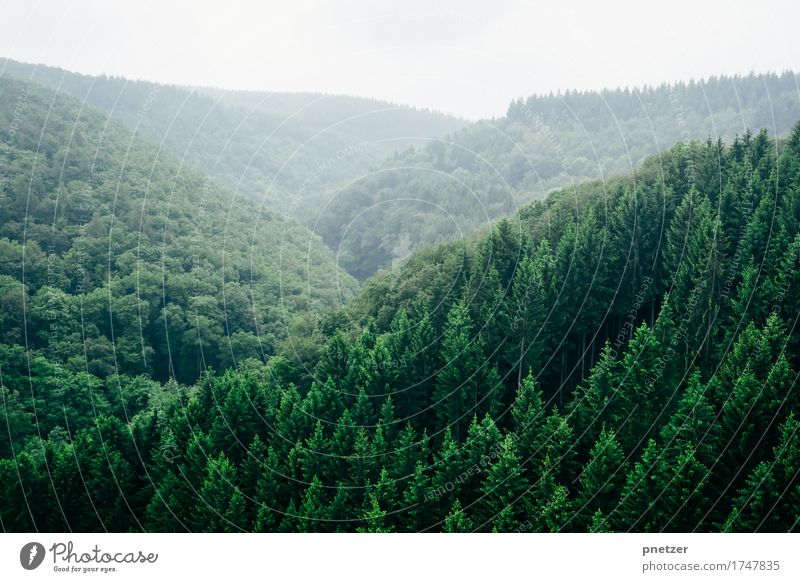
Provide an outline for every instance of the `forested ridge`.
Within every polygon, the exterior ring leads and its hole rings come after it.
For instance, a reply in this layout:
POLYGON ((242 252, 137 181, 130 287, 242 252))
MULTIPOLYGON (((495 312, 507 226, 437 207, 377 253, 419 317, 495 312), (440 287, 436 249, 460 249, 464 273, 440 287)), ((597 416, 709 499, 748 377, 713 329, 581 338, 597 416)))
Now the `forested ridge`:
POLYGON ((277 93, 181 87, 115 77, 83 75, 56 68, 0 59, 0 76, 12 75, 56 88, 109 115, 236 192, 304 224, 323 239, 343 269, 361 281, 405 259, 411 251, 436 242, 466 238, 557 189, 631 173, 649 156, 665 151, 678 141, 717 139, 730 141, 750 128, 764 128, 783 138, 800 116, 800 87, 795 73, 722 76, 695 81, 601 91, 569 91, 512 100, 505 116, 471 123, 445 115, 363 98, 303 93, 277 93))
MULTIPOLYGON (((115 373, 125 374, 124 385, 143 373, 162 381, 172 377, 191 384, 205 367, 224 368, 233 366, 236 358, 263 358, 275 353, 291 327, 324 307, 335 307, 355 294, 356 281, 337 269, 334 258, 324 245, 305 228, 228 191, 122 127, 76 101, 33 84, 4 78, 0 80, 0 123, 8 129, 0 146, 0 346, 6 360, 4 383, 17 365, 37 367, 35 374, 44 384, 35 396, 47 401, 53 382, 68 379, 80 387, 87 372, 109 384, 115 373), (26 360, 24 346, 36 357, 26 360)), ((88 412, 76 402, 74 407, 82 415, 88 412)), ((90 386, 77 390, 85 396, 90 386)))
POLYGON ((0 76, 14 76, 39 83, 72 96, 92 107, 101 110, 143 136, 161 145, 193 167, 218 180, 221 184, 262 204, 268 209, 303 220, 308 209, 317 207, 324 192, 363 175, 395 152, 420 143, 425 138, 449 133, 464 126, 464 121, 451 116, 370 99, 325 94, 235 91, 167 85, 118 77, 84 75, 49 66, 28 64, 0 58, 0 76))
POLYGON ((714 77, 699 81, 603 91, 575 91, 513 100, 505 117, 476 122, 446 138, 442 136, 387 160, 377 171, 340 190, 322 210, 316 210, 314 228, 331 248, 338 249, 341 265, 360 280, 392 264, 399 241, 414 249, 437 241, 457 239, 488 226, 498 218, 513 215, 520 208, 560 187, 573 187, 585 181, 631 174, 646 157, 666 150, 679 141, 717 139, 730 141, 750 128, 767 128, 772 135, 785 136, 800 116, 800 93, 796 73, 714 77))
MULTIPOLYGON (((41 347, 31 345, 36 309, 35 286, 29 268, 36 224, 25 196, 3 201, 4 257, 21 256, 20 241, 25 241, 25 265, 4 259, 3 332, 0 365, 4 414, 0 442, 0 520, 5 531, 501 531, 796 531, 800 514, 800 442, 797 383, 800 294, 800 124, 781 142, 763 130, 730 140, 681 142, 643 164, 632 176, 580 184, 527 206, 481 235, 425 248, 391 272, 372 277, 351 303, 295 320, 271 353, 236 355, 213 366, 172 359, 172 366, 149 377, 132 367, 121 374, 93 364, 81 333, 62 339, 78 351, 64 363, 48 351, 53 333, 41 347)), ((124 278, 186 272, 187 247, 160 248, 163 224, 130 228, 133 237, 152 228, 154 256, 146 267, 121 260, 130 247, 109 249, 109 228, 124 228, 116 218, 99 230, 99 272, 84 285, 136 285, 124 278)), ((185 292, 194 321, 179 320, 178 328, 190 336, 218 302, 219 286, 205 294, 212 308, 185 292)), ((19 134, 15 145, 3 144, 4 174, 33 164, 19 134)), ((74 279, 55 297, 66 306, 90 302, 91 288, 74 293, 74 279)), ((63 197, 72 181, 28 171, 63 197)), ((60 164, 57 134, 51 129, 53 160, 43 168, 70 171, 80 162, 60 164)), ((266 310, 275 299, 256 283, 245 296, 266 310)), ((13 120, 16 85, 3 81, 5 117, 13 120)), ((254 310, 246 301, 222 308, 225 322, 254 310)), ((101 149, 111 176, 121 173, 114 147, 101 149)), ((42 221, 40 243, 70 230, 42 221)), ((136 318, 113 326, 139 338, 136 318)), ((199 177, 180 188, 190 198, 205 182, 199 177)), ((66 266, 76 241, 67 238, 60 259, 66 266)), ((42 218, 61 211, 41 196, 42 218)), ((59 322, 82 322, 70 311, 57 314, 59 322)), ((105 289, 105 313, 128 313, 123 305, 109 307, 105 289)), ((269 264, 269 252, 246 264, 269 264)), ((159 324, 172 337, 172 319, 159 324)), ((195 273, 194 284, 215 280, 195 273)), ((250 229, 239 243, 250 249, 250 229)))

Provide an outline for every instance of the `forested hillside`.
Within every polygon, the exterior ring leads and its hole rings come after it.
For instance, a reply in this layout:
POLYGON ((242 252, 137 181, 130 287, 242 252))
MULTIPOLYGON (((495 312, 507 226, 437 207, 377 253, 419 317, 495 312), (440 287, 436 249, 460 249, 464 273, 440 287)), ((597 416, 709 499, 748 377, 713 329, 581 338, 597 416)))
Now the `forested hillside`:
POLYGON ((106 113, 147 138, 163 146, 187 163, 215 178, 222 184, 263 204, 266 208, 296 217, 306 217, 305 209, 317 206, 324 192, 361 176, 393 154, 432 136, 445 135, 466 125, 463 120, 437 113, 364 98, 305 93, 232 92, 203 88, 187 88, 105 76, 93 77, 42 65, 33 65, 0 58, 0 77, 12 75, 56 88, 106 113))
MULTIPOLYGON (((159 380, 195 381, 206 367, 225 369, 246 358, 263 358, 275 353, 291 327, 323 309, 337 306, 353 295, 356 281, 337 269, 332 254, 305 228, 232 193, 117 124, 69 97, 30 83, 0 78, 0 126, 6 128, 0 148, 0 333, 4 385, 15 385, 10 377, 26 378, 30 366, 35 399, 58 416, 71 398, 88 398, 94 384, 86 384, 86 372, 103 380, 108 391, 135 381, 128 377, 147 374, 159 380), (110 380, 118 372, 126 378, 110 380)), ((74 401, 75 408, 82 416, 91 412, 74 401)))
MULTIPOLYGON (((413 255, 394 272, 373 277, 351 305, 292 328, 279 354, 225 372, 207 373, 190 387, 171 380, 161 385, 142 378, 108 382, 97 369, 72 377, 36 368, 53 365, 40 358, 27 361, 22 348, 3 348, 2 375, 6 442, 0 464, 0 517, 3 529, 13 531, 526 531, 796 531, 800 514, 800 425, 797 385, 800 289, 800 130, 798 125, 786 141, 747 132, 726 146, 716 141, 681 143, 644 163, 635 175, 559 191, 494 226, 483 236, 431 247, 413 255)), ((206 316, 206 308, 191 304, 193 318, 206 316)), ((20 276, 16 270, 6 277, 13 287, 20 276)), ((110 255, 118 264, 127 247, 110 255)))
POLYGON ((389 160, 377 171, 337 193, 328 205, 314 213, 315 229, 332 249, 337 249, 344 269, 362 280, 404 255, 397 248, 416 247, 445 239, 458 239, 487 226, 496 218, 513 215, 518 208, 544 196, 555 188, 575 185, 583 181, 631 173, 645 157, 666 150, 678 141, 716 139, 730 140, 751 128, 765 127, 774 135, 785 136, 800 115, 800 90, 795 73, 712 78, 701 82, 599 92, 572 92, 513 101, 505 117, 478 122, 444 140, 432 139, 429 144, 389 160))

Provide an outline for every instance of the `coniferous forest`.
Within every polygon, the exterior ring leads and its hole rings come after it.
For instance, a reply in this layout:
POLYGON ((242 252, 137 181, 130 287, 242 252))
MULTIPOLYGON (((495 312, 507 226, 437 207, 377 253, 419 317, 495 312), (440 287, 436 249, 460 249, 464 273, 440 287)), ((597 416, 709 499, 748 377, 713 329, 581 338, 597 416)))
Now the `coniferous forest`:
MULTIPOLYGON (((97 82, 123 110, 107 111, 99 97, 76 96, 86 85, 36 78, 18 63, 0 82, 0 527, 10 532, 786 532, 800 529, 800 119, 795 75, 771 76, 773 117, 753 76, 732 106, 721 80, 706 81, 704 111, 695 85, 646 89, 644 111, 631 107, 631 92, 571 94, 513 101, 503 121, 471 124, 427 111, 405 110, 397 124, 417 123, 434 134, 456 132, 449 144, 403 143, 403 151, 338 167, 330 183, 345 184, 372 166, 376 173, 310 222, 307 210, 323 203, 326 188, 316 188, 294 206, 287 197, 308 185, 297 166, 262 197, 271 167, 237 185, 237 151, 261 137, 256 123, 222 154, 212 148, 255 95, 225 97, 189 155, 191 119, 178 135, 157 124, 180 99, 213 99, 214 91, 177 97, 139 86, 128 102, 115 95, 126 83, 105 78, 97 82), (436 189, 438 182, 406 180, 391 171, 416 159, 433 174, 454 176, 487 201, 487 220, 467 220, 452 233, 425 215, 386 212, 349 240, 342 233, 361 207, 436 189), (602 144, 619 118, 641 138, 632 152, 609 146, 594 176, 584 129, 602 144), (687 132, 660 130, 672 140, 649 150, 643 129, 648 118, 668 127, 675 98, 685 104, 687 132), (394 234, 381 241, 376 230, 395 219, 406 226, 413 252, 393 261, 394 234), (495 127, 519 132, 520 149, 502 144, 495 127), (534 152, 555 134, 562 145, 538 161, 534 152), (737 129, 733 106, 749 112, 757 125, 737 129), (713 115, 726 122, 724 140, 703 124, 713 115), (598 120, 595 128, 563 116, 564 103, 577 115, 598 120), (498 187, 487 177, 494 163, 505 186, 498 187)), ((317 129, 308 117, 258 163, 274 164, 317 129)), ((318 168, 348 144, 342 132, 304 152, 303 163, 318 168)), ((459 189, 441 185, 442 205, 468 200, 459 189)), ((336 107, 360 111, 373 106, 341 97, 336 107)))

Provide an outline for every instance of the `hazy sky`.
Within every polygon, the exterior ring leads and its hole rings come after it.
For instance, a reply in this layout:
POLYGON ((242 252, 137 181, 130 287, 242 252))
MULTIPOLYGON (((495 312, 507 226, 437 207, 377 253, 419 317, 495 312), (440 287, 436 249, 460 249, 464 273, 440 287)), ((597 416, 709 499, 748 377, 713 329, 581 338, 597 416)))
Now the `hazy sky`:
POLYGON ((53 65, 88 74, 105 73, 170 83, 281 91, 314 91, 368 96, 454 113, 472 118, 504 115, 511 98, 570 88, 603 88, 701 77, 721 73, 800 70, 800 1, 731 0, 720 2, 672 0, 658 3, 640 1, 547 2, 503 0, 481 2, 474 0, 348 0, 332 2, 301 0, 224 1, 108 0, 0 0, 0 56, 53 65))

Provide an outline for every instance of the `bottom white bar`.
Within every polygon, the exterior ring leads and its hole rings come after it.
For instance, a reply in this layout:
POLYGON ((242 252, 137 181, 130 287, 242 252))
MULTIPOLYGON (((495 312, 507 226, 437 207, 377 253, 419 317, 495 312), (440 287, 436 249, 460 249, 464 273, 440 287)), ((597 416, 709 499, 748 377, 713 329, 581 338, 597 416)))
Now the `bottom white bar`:
POLYGON ((688 579, 729 580, 800 580, 799 538, 787 534, 328 534, 0 534, 0 580, 98 579, 117 580, 165 579, 200 580, 266 579, 271 580, 380 581, 391 580, 517 580, 669 580, 688 579))

